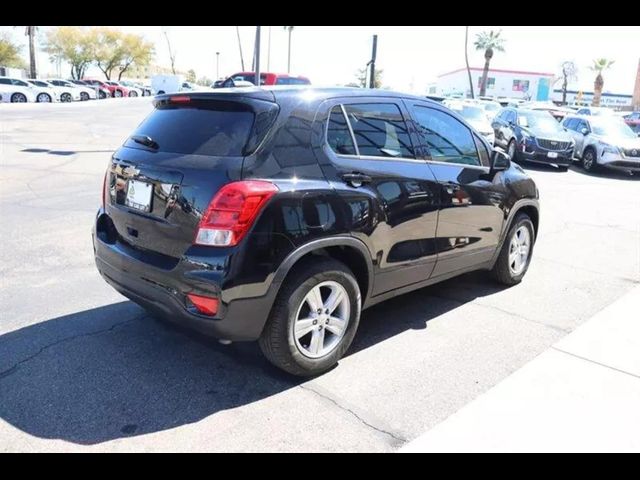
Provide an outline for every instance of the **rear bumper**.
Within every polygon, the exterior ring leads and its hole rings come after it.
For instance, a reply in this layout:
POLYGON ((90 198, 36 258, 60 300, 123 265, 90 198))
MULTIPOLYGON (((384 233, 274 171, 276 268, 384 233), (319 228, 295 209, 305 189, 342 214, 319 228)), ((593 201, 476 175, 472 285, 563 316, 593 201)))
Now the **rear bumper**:
MULTIPOLYGON (((259 338, 270 312, 278 287, 268 289, 267 294, 259 297, 239 297, 237 291, 228 293, 221 289, 221 273, 195 266, 197 262, 185 256, 172 268, 168 269, 152 266, 131 255, 125 245, 116 240, 106 238, 99 225, 100 221, 95 223, 92 236, 96 265, 99 272, 106 282, 123 295, 158 316, 173 323, 187 327, 209 336, 232 341, 250 341, 259 338), (220 308, 215 317, 198 314, 185 297, 189 293, 212 296, 217 296, 220 300, 220 308), (224 300, 229 297, 234 298, 228 302, 224 300)), ((202 257, 198 257, 198 263, 202 266, 202 257)))

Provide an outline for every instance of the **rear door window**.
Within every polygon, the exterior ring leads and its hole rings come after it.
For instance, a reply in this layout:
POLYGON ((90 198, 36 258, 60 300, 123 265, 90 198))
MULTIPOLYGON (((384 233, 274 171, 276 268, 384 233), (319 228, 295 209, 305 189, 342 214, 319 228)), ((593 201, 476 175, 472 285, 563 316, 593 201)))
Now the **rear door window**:
POLYGON ((347 155, 355 155, 357 154, 351 133, 341 106, 337 104, 332 110, 329 117, 327 132, 327 142, 333 151, 338 154, 347 155))
POLYGON ((419 128, 419 132, 431 156, 432 160, 441 162, 480 166, 482 164, 473 135, 468 127, 448 113, 433 108, 416 105, 413 108, 413 113, 419 128))
POLYGON ((354 104, 344 105, 347 116, 355 137, 358 150, 360 156, 367 156, 397 158, 416 158, 406 124, 399 107, 393 103, 372 103, 370 104, 354 104))
MULTIPOLYGON (((157 146, 154 150, 162 152, 216 156, 241 156, 249 138, 254 121, 254 114, 243 105, 230 102, 205 102, 210 105, 196 104, 188 107, 180 106, 164 106, 157 109, 148 116, 136 130, 132 136, 138 135, 150 137, 157 146)), ((128 147, 144 149, 148 148, 129 138, 124 145, 128 147)))

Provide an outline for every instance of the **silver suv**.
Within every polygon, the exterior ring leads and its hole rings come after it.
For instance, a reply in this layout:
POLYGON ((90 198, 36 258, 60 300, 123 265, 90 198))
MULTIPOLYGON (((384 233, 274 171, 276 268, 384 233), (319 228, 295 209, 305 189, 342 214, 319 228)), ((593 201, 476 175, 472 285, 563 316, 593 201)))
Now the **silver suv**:
POLYGON ((575 141, 574 157, 580 159, 584 169, 588 171, 596 171, 600 166, 625 171, 631 173, 640 173, 640 138, 621 119, 611 116, 592 116, 570 115, 562 123, 565 129, 571 134, 575 141))

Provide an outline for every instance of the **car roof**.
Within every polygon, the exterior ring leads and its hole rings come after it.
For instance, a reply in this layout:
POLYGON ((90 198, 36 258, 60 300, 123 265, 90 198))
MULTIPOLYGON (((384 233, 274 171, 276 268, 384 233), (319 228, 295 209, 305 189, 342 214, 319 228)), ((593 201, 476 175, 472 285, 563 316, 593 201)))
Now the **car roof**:
MULTIPOLYGON (((303 97, 307 97, 314 100, 324 100, 339 97, 351 97, 356 98, 363 97, 396 98, 413 99, 432 104, 433 105, 442 107, 441 103, 420 96, 387 90, 350 87, 320 87, 309 85, 282 85, 280 86, 243 87, 237 88, 222 88, 209 91, 185 92, 180 92, 180 96, 217 97, 221 95, 235 95, 274 100, 284 100, 288 98, 303 97)), ((172 95, 166 94, 159 97, 168 97, 172 95)))

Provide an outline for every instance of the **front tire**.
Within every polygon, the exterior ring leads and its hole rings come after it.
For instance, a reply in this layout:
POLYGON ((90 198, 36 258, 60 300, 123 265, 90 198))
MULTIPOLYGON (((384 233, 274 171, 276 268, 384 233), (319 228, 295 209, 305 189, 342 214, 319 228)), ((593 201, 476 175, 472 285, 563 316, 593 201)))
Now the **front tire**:
POLYGON ((277 367, 291 374, 299 376, 311 376, 321 374, 332 368, 342 357, 349 347, 355 335, 359 323, 361 308, 361 297, 358 284, 352 272, 342 263, 332 259, 319 257, 296 266, 286 279, 273 306, 270 316, 259 340, 260 348, 267 359, 277 367))
POLYGON ((517 162, 517 148, 516 144, 515 139, 512 139, 509 143, 507 149, 507 153, 510 159, 510 161, 517 162))
POLYGON ((503 244, 498 258, 491 272, 491 276, 498 282, 504 285, 511 286, 520 283, 528 270, 532 255, 535 238, 535 232, 533 224, 528 215, 521 213, 516 216, 513 222, 503 244))
POLYGON ((583 154, 581 163, 585 171, 590 172, 595 172, 598 166, 597 159, 596 151, 592 148, 587 148, 583 154))

